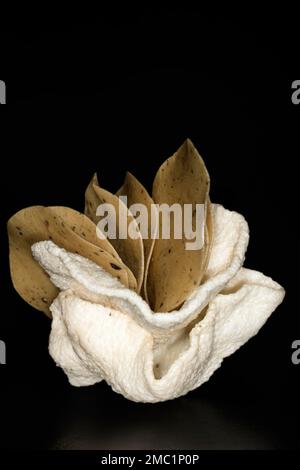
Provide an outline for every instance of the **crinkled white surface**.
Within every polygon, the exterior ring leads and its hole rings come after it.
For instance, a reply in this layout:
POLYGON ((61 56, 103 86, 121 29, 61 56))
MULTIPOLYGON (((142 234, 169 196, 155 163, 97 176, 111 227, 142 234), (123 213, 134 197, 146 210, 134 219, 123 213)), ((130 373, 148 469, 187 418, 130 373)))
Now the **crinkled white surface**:
POLYGON ((128 289, 94 263, 78 255, 69 253, 49 241, 39 242, 32 246, 33 255, 50 276, 53 283, 62 291, 51 307, 53 317, 49 351, 56 363, 63 368, 72 384, 77 386, 93 384, 104 379, 117 392, 134 401, 155 402, 176 398, 196 388, 209 379, 225 357, 231 354, 249 339, 256 334, 284 297, 284 291, 278 283, 260 273, 242 268, 249 237, 247 223, 243 217, 214 204, 214 242, 204 283, 200 286, 178 311, 166 313, 154 313, 139 295, 128 289))

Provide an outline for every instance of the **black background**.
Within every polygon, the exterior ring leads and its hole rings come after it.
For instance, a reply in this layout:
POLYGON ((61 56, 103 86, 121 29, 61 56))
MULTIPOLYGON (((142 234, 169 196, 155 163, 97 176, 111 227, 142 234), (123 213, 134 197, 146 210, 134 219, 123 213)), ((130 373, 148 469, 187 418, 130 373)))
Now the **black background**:
POLYGON ((291 343, 300 337, 299 308, 297 304, 297 211, 295 205, 298 186, 296 164, 300 108, 291 104, 291 82, 300 76, 285 77, 286 55, 281 41, 282 27, 281 21, 248 16, 205 16, 201 10, 175 8, 142 9, 132 12, 118 9, 86 14, 43 14, 36 20, 28 14, 1 31, 3 48, 0 78, 6 80, 8 105, 1 114, 1 297, 0 338, 7 344, 7 365, 0 367, 1 447, 12 449, 294 449, 299 446, 299 387, 300 367, 291 363, 291 343), (151 191, 151 184, 158 167, 187 137, 191 138, 205 160, 212 179, 211 200, 243 214, 250 225, 251 237, 245 265, 271 276, 288 290, 286 298, 259 334, 234 355, 227 359, 206 385, 178 400, 154 405, 132 403, 117 395, 104 383, 87 388, 73 388, 49 356, 47 349, 50 321, 19 298, 11 285, 7 255, 6 220, 18 210, 31 205, 63 205, 83 210, 85 189, 94 171, 98 171, 100 184, 111 191, 118 189, 128 169, 151 191))

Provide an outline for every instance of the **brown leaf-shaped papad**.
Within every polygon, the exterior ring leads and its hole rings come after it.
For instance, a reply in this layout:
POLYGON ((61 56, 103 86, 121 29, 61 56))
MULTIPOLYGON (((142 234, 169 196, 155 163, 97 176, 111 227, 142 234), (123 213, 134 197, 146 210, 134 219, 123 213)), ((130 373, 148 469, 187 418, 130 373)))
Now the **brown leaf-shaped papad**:
POLYGON ((58 290, 50 281, 49 277, 34 259, 31 252, 31 247, 36 241, 51 240, 59 246, 71 252, 79 254, 93 261, 120 280, 126 287, 130 287, 129 280, 130 271, 124 264, 115 250, 105 238, 101 239, 96 236, 96 227, 85 215, 67 207, 53 207, 33 206, 20 211, 10 218, 8 222, 8 230, 10 250, 10 265, 12 280, 15 288, 24 300, 34 307, 50 316, 49 306, 58 294, 58 290))
POLYGON ((96 215, 97 208, 101 204, 110 204, 114 207, 116 216, 116 239, 107 237, 120 256, 123 261, 133 274, 132 278, 129 278, 130 288, 140 292, 143 280, 144 272, 144 261, 143 242, 140 232, 135 239, 127 236, 127 238, 119 238, 119 217, 121 212, 127 224, 127 231, 130 224, 138 231, 138 226, 134 218, 125 205, 117 196, 105 190, 99 186, 96 175, 95 174, 87 188, 85 195, 85 213, 96 225, 101 218, 96 215))
POLYGON ((143 204, 147 210, 147 226, 144 234, 142 233, 143 237, 144 257, 144 262, 145 266, 144 271, 144 276, 142 289, 142 293, 147 302, 148 301, 146 289, 149 265, 157 232, 158 228, 158 214, 154 202, 142 184, 129 172, 127 172, 123 185, 117 193, 117 196, 127 196, 127 205, 129 209, 134 204, 143 204))
POLYGON ((209 197, 208 196, 207 203, 207 212, 206 216, 205 235, 205 243, 204 247, 205 253, 205 258, 203 266, 203 279, 202 277, 203 283, 206 279, 205 275, 207 266, 208 266, 211 251, 213 242, 214 231, 214 227, 213 212, 211 202, 209 197))
MULTIPOLYGON (((161 213, 160 215, 160 238, 155 242, 152 256, 149 267, 147 286, 147 292, 151 307, 155 311, 170 311, 179 307, 201 282, 207 262, 209 248, 208 229, 205 229, 205 244, 201 250, 185 250, 186 238, 174 239, 174 232, 171 224, 171 239, 161 239, 161 213)), ((164 162, 158 171, 153 184, 153 201, 158 204, 167 203, 169 206, 178 202, 183 208, 183 204, 193 204, 193 210, 196 204, 204 204, 207 209, 210 181, 209 176, 203 161, 190 140, 186 140, 174 155, 164 162)), ((193 216, 193 224, 195 221, 195 216, 193 216)), ((207 211, 205 209, 205 219, 207 211)))

